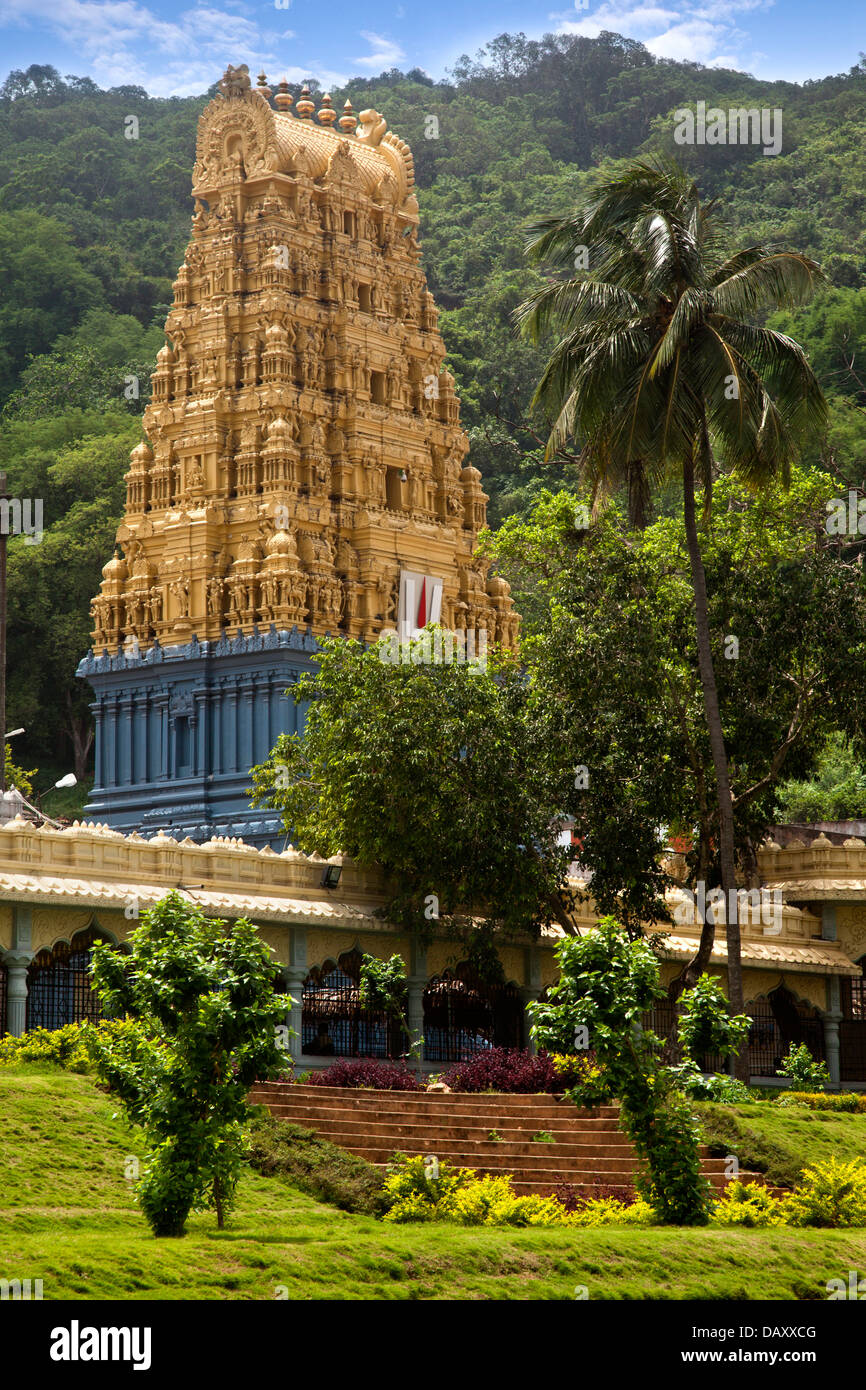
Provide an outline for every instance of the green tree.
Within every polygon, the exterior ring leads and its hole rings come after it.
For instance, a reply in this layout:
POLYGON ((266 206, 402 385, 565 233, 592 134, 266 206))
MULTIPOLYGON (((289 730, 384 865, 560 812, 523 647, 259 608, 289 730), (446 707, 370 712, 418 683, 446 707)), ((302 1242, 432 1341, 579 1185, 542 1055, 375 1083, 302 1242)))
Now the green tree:
MULTIPOLYGON (((512 517, 484 546, 509 581, 524 618, 523 652, 532 677, 531 717, 539 722, 532 744, 548 762, 546 777, 561 790, 558 809, 573 816, 595 903, 631 929, 667 917, 662 893, 672 885, 662 863, 670 829, 693 841, 688 861, 689 885, 718 886, 718 809, 700 676, 689 562, 682 526, 674 517, 661 517, 641 531, 632 531, 614 506, 583 527, 589 509, 575 495, 544 493, 525 521, 512 517)), ((744 881, 755 886, 755 848, 777 816, 781 782, 816 768, 830 732, 840 730, 860 749, 866 722, 866 594, 862 566, 825 530, 826 502, 837 489, 831 476, 794 469, 789 491, 755 495, 731 476, 717 482, 717 506, 700 530, 709 596, 708 616, 731 771, 735 850, 744 881)), ((671 991, 687 987, 707 968, 715 936, 712 918, 704 922, 699 948, 671 991)))
POLYGON ((182 1236, 190 1211, 215 1208, 220 1229, 232 1206, 245 1147, 242 1125, 247 1113, 246 1095, 252 1082, 279 1074, 284 1058, 277 1039, 288 1036, 285 1026, 286 998, 274 995, 275 974, 270 949, 245 918, 231 924, 208 918, 175 891, 155 906, 131 935, 128 956, 101 942, 93 948, 93 981, 107 1017, 131 1020, 134 1028, 99 1031, 93 1045, 100 1074, 121 1099, 131 1122, 143 1128, 149 1151, 137 1192, 145 1216, 156 1236, 182 1236))
POLYGON ((566 218, 544 218, 532 227, 527 249, 534 263, 551 263, 561 275, 524 302, 519 317, 525 332, 537 339, 556 325, 563 334, 552 350, 536 394, 554 419, 549 448, 556 449, 573 436, 582 443, 582 465, 595 493, 626 486, 635 523, 646 518, 649 486, 676 473, 682 480, 683 513, 690 562, 699 666, 718 802, 720 876, 726 901, 728 986, 735 1009, 742 1011, 743 993, 739 924, 737 920, 734 827, 730 774, 710 634, 706 580, 696 514, 696 484, 703 487, 705 514, 710 509, 717 464, 739 473, 750 485, 785 484, 804 429, 824 427, 827 405, 801 349, 790 338, 749 322, 762 309, 801 303, 821 280, 820 268, 807 256, 753 245, 730 256, 710 205, 702 204, 696 183, 677 166, 657 160, 637 163, 602 184, 587 205, 566 218), (593 269, 574 276, 584 250, 592 256, 593 269))
POLYGON ((643 1017, 661 995, 658 960, 647 940, 631 940, 612 918, 607 918, 578 938, 565 939, 556 950, 560 976, 548 992, 548 999, 526 1006, 533 1020, 532 1032, 537 1042, 552 1052, 574 1054, 581 1041, 592 1050, 603 1071, 611 1095, 619 1099, 621 1125, 634 1145, 642 1165, 636 1185, 664 1224, 706 1225, 709 1209, 709 1185, 700 1172, 699 1129, 686 1099, 677 1088, 674 1074, 659 1061, 659 1039, 642 1025, 643 1017))
POLYGON ((423 930, 438 920, 456 927, 483 916, 489 928, 535 931, 553 919, 571 931, 564 892, 568 852, 558 844, 552 809, 558 798, 545 778, 526 715, 529 691, 518 665, 506 655, 488 656, 486 670, 463 663, 430 662, 432 633, 407 644, 400 662, 390 648, 334 639, 322 641, 316 674, 303 677, 289 692, 298 705, 309 702, 304 735, 281 736, 267 762, 253 769, 253 803, 278 806, 297 847, 327 856, 343 851, 364 867, 380 867, 386 876, 391 917, 423 930))

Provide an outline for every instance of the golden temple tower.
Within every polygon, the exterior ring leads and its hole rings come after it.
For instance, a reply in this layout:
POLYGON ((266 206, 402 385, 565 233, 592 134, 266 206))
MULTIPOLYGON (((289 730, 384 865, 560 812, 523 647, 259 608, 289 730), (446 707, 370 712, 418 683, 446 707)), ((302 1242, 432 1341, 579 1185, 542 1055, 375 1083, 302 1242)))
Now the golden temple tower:
MULTIPOLYGON (((462 466, 468 446, 420 258, 412 154, 374 109, 355 117, 348 102, 340 120, 326 95, 316 116, 306 87, 296 105, 282 83, 273 108, 264 76, 255 90, 243 68, 229 70, 199 123, 193 191, 196 202, 192 236, 177 278, 144 426, 149 442, 132 450, 125 517, 116 537, 124 555, 110 561, 94 605, 94 650, 173 645, 261 627, 303 627, 370 640, 398 619, 401 571, 441 581, 440 619, 445 628, 485 630, 490 640, 513 646, 518 622, 501 581, 487 581, 485 564, 471 558, 487 504, 477 469, 462 466)), ((417 611, 400 615, 413 627, 417 611)))
POLYGON ((341 633, 372 642, 383 628, 414 629, 432 621, 514 647, 519 627, 506 584, 473 555, 487 503, 478 470, 464 464, 468 447, 431 295, 421 268, 412 154, 375 110, 337 115, 327 95, 317 111, 306 87, 295 104, 284 82, 273 96, 263 74, 252 89, 246 67, 229 68, 199 122, 194 172, 192 235, 178 277, 143 425, 147 439, 132 451, 124 519, 93 605, 93 651, 78 667, 97 692, 97 781, 89 811, 124 829, 179 823, 197 839, 244 805, 249 765, 264 758, 282 726, 273 697, 306 662, 262 668, 262 653, 314 652, 316 635, 341 633), (239 722, 250 704, 248 735, 239 722))

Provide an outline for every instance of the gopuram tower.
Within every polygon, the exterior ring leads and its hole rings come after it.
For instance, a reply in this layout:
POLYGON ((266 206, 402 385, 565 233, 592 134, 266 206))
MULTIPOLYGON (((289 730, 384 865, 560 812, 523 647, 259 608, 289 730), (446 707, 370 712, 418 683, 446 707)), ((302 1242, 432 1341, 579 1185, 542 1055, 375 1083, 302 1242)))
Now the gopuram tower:
POLYGON ((420 258, 412 154, 375 110, 338 115, 325 95, 317 114, 306 87, 295 104, 285 82, 272 97, 263 74, 254 90, 243 67, 229 69, 199 122, 193 184, 192 235, 177 280, 143 426, 147 439, 132 450, 124 517, 93 608, 93 648, 77 669, 95 690, 96 776, 87 814, 121 830, 206 840, 221 833, 261 846, 282 838, 278 816, 248 807, 249 768, 266 757, 280 732, 296 730, 299 713, 283 692, 302 672, 315 666, 316 636, 341 633, 370 643, 385 628, 414 629, 431 621, 513 647, 518 623, 505 581, 491 577, 473 553, 487 504, 477 469, 463 466, 468 446, 420 258))

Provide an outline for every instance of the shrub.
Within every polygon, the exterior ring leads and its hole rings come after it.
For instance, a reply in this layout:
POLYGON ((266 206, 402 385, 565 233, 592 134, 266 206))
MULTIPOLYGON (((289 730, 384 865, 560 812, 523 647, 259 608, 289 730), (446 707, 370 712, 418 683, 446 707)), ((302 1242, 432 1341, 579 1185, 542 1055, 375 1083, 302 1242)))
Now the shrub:
POLYGON ((803 1092, 787 1090, 776 1098, 775 1103, 782 1107, 803 1106, 813 1110, 849 1113, 866 1113, 866 1095, 852 1092, 847 1092, 835 1095, 822 1092, 803 1092))
POLYGON ((383 1186, 387 1208, 385 1219, 396 1223, 436 1219, 438 1206, 449 1199, 454 1192, 475 1178, 474 1170, 456 1168, 447 1162, 440 1163, 435 1173, 423 1156, 408 1156, 398 1151, 389 1167, 383 1186))
POLYGON ((632 1202, 625 1202, 615 1197, 588 1199, 578 1205, 574 1213, 573 1224, 580 1227, 597 1227, 615 1224, 651 1224, 654 1219, 653 1209, 646 1201, 640 1198, 632 1202))
POLYGON ((866 1163, 859 1159, 844 1162, 832 1158, 817 1163, 803 1172, 801 1183, 785 1203, 788 1221, 794 1226, 849 1227, 866 1225, 866 1163))
POLYGON ((272 1176, 342 1210, 355 1213, 381 1215, 387 1209, 380 1171, 373 1165, 325 1140, 311 1130, 271 1117, 263 1108, 254 1115, 249 1126, 250 1145, 248 1158, 251 1167, 264 1176, 272 1176))
POLYGON ((731 1015, 730 1006, 719 981, 705 973, 699 977, 693 988, 685 991, 682 996, 683 1012, 678 1021, 678 1033, 687 1057, 696 1061, 698 1057, 710 1053, 726 1057, 739 1050, 748 1035, 751 1020, 745 1015, 731 1015))
POLYGON ((521 1196, 514 1192, 512 1175, 504 1174, 478 1176, 474 1170, 455 1168, 444 1162, 439 1164, 437 1175, 424 1158, 397 1154, 385 1182, 386 1199, 390 1204, 384 1220, 399 1223, 439 1220, 472 1226, 500 1226, 529 1227, 572 1226, 578 1227, 646 1223, 652 1219, 652 1210, 646 1202, 638 1201, 628 1204, 614 1198, 577 1199, 570 1192, 568 1201, 561 1200, 559 1193, 549 1196, 533 1195, 521 1196))
POLYGON ((383 1062, 371 1058, 351 1059, 338 1059, 324 1071, 311 1072, 305 1084, 357 1088, 369 1088, 387 1090, 417 1091, 421 1089, 417 1076, 403 1064, 383 1062))
POLYGON ((95 1025, 72 1023, 55 1030, 35 1029, 19 1037, 7 1036, 0 1040, 0 1066, 14 1066, 24 1062, 37 1062, 57 1065, 69 1070, 83 1073, 91 1069, 92 1065, 86 1044, 84 1030, 95 1025))
POLYGON ((97 1024, 87 1020, 68 1024, 54 1030, 34 1029, 19 1037, 7 1036, 0 1039, 0 1066, 15 1066, 21 1063, 35 1062, 56 1065, 73 1072, 84 1073, 95 1071, 95 1064, 93 1056, 95 1043, 100 1039, 116 1039, 136 1031, 137 1025, 128 1020, 100 1020, 97 1024))
POLYGON ((788 1053, 777 1071, 777 1075, 802 1083, 805 1089, 821 1088, 830 1082, 830 1076, 825 1063, 815 1061, 807 1045, 803 1043, 797 1046, 792 1042, 788 1053))
POLYGON ((641 1026, 645 1013, 661 995, 658 960, 648 940, 631 938, 613 918, 607 917, 579 937, 565 937, 556 952, 560 975, 547 1000, 527 1004, 533 1035, 540 1045, 567 1052, 580 1028, 591 1040, 597 1061, 603 1065, 610 1093, 620 1101, 620 1125, 636 1148, 641 1167, 637 1188, 663 1223, 705 1225, 710 1211, 710 1187, 700 1170, 699 1131, 686 1096, 675 1089, 673 1076, 660 1062, 656 1035, 641 1026))
POLYGON ((693 1060, 688 1057, 685 1061, 670 1068, 677 1088, 690 1098, 703 1101, 714 1101, 726 1104, 752 1103, 755 1099, 744 1084, 731 1076, 718 1073, 710 1075, 703 1074, 693 1060))
POLYGON ((713 1215, 714 1222, 724 1226, 767 1227, 782 1224, 786 1221, 786 1208, 784 1200, 778 1199, 765 1187, 757 1183, 743 1183, 736 1181, 728 1184, 721 1199, 716 1205, 713 1215))
POLYGON ((608 1076, 603 1066, 591 1054, 582 1057, 564 1056, 556 1053, 554 1060, 558 1073, 564 1080, 568 1088, 568 1098, 578 1107, 591 1109, 603 1104, 610 1102, 612 1098, 608 1076))
POLYGON ((558 1093, 564 1089, 563 1077, 553 1057, 542 1051, 535 1055, 523 1050, 494 1047, 475 1054, 470 1060, 453 1064, 440 1078, 452 1091, 461 1092, 493 1091, 515 1093, 558 1093))

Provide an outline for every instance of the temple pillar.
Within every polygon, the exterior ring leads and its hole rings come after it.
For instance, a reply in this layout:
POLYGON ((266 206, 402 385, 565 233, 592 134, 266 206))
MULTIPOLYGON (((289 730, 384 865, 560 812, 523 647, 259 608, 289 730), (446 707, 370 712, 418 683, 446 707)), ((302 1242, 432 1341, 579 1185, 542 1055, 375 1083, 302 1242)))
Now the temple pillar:
POLYGON ((826 982, 827 996, 827 1007, 822 1016, 824 1036, 825 1059, 830 1076, 832 1090, 839 1090, 841 1086, 840 1032, 839 1025, 842 1018, 840 981, 838 976, 829 976, 826 982))
MULTIPOLYGON (((542 992, 541 983, 541 966, 540 953, 536 947, 528 947, 525 951, 525 984, 521 989, 521 997, 525 1011, 527 1004, 536 1002, 542 992)), ((525 1044, 529 1052, 534 1055, 538 1050, 537 1045, 530 1032, 531 1024, 531 1017, 526 1013, 524 1021, 525 1044)))
POLYGON ((16 903, 13 905, 12 948, 2 956, 7 969, 7 1030, 10 1036, 19 1037, 24 1034, 26 1026, 26 1008, 28 992, 27 973, 34 954, 32 950, 32 908, 28 905, 16 903))
POLYGON ((31 952, 13 952, 5 953, 3 959, 7 969, 7 1030, 10 1036, 19 1037, 24 1034, 26 1023, 26 1007, 28 991, 27 984, 27 972, 33 957, 31 952))
POLYGON ((302 1055, 302 1021, 303 985, 308 973, 307 954, 307 933, 305 927, 292 927, 289 931, 289 965, 285 973, 292 1002, 289 1014, 289 1024, 295 1035, 290 1038, 290 1055, 295 1063, 299 1063, 302 1055))
MULTIPOLYGON (((410 946, 410 967, 407 978, 407 1019, 410 1037, 410 1047, 418 1043, 419 1039, 423 1038, 424 1026, 423 996, 427 983, 427 971, 426 950, 417 936, 413 936, 410 946)), ((417 1062, 423 1060, 423 1047, 419 1047, 415 1055, 417 1062)))

